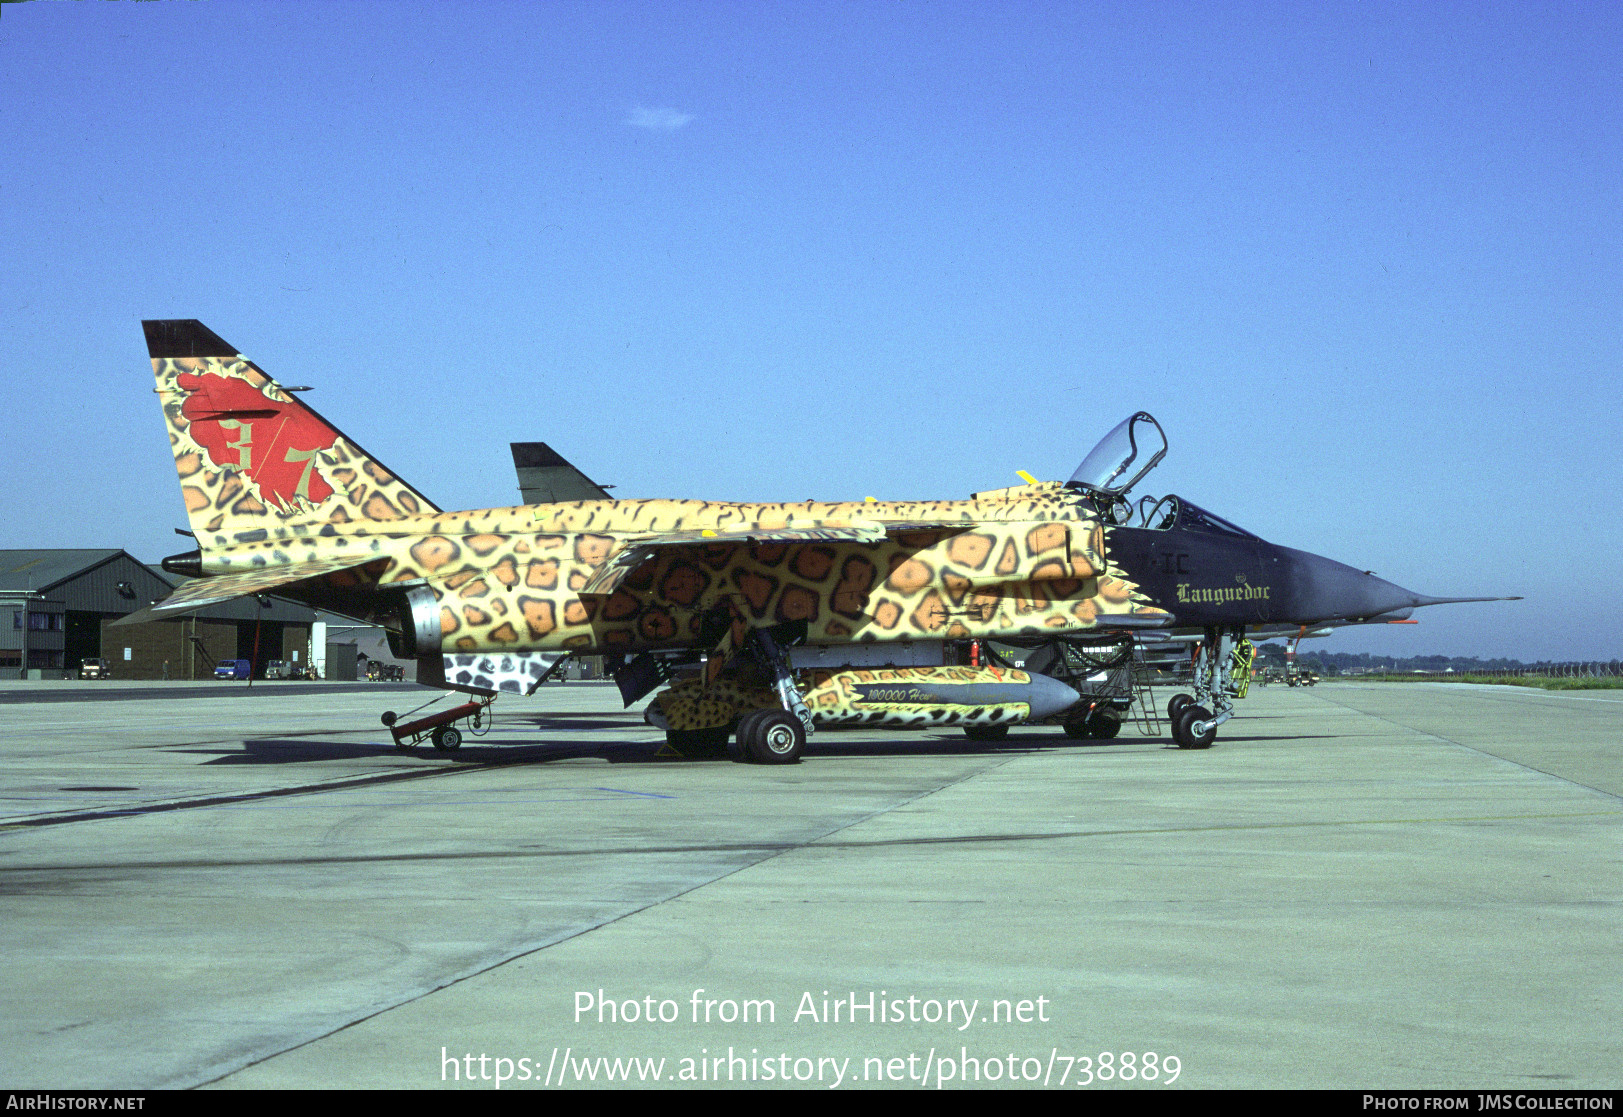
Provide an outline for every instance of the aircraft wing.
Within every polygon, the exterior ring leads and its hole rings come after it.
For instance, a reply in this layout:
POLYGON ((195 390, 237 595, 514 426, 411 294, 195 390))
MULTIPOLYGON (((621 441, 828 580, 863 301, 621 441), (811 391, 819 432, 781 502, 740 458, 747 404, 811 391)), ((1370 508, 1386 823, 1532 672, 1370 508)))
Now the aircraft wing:
MULTIPOLYGON (((1160 610, 1153 612, 1108 613, 1098 615, 1098 629, 1102 631, 1121 630, 1156 630, 1168 628, 1176 622, 1173 615, 1160 610)), ((1151 637, 1159 640, 1158 634, 1151 637)))
POLYGON ((884 523, 861 519, 793 521, 770 524, 742 524, 725 528, 682 530, 626 537, 629 546, 598 569, 579 591, 584 595, 605 595, 613 593, 632 573, 670 549, 697 548, 721 544, 830 541, 877 543, 894 534, 939 531, 958 532, 968 530, 975 525, 961 521, 884 523))
POLYGON ((253 569, 243 572, 188 580, 161 602, 127 615, 114 622, 114 626, 142 623, 153 620, 162 620, 243 596, 263 593, 304 580, 366 565, 376 559, 370 555, 363 559, 348 557, 253 569))
POLYGON ((887 536, 886 525, 871 521, 848 520, 844 521, 791 521, 773 526, 745 525, 720 529, 681 530, 625 537, 629 546, 598 569, 579 591, 583 595, 610 595, 630 574, 668 550, 698 548, 720 544, 831 541, 858 542, 882 542, 887 536))

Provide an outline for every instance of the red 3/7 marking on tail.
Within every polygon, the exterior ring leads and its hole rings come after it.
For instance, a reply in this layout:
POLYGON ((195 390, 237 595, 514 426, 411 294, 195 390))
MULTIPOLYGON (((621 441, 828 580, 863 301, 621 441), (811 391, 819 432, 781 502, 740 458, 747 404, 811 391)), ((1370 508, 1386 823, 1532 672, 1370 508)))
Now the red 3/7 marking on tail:
POLYGON ((182 407, 193 439, 205 449, 213 465, 238 470, 257 488, 263 502, 290 509, 300 499, 319 505, 334 493, 331 485, 314 469, 316 452, 332 447, 338 433, 299 406, 269 399, 252 385, 236 377, 182 373, 176 383, 189 393, 182 407))

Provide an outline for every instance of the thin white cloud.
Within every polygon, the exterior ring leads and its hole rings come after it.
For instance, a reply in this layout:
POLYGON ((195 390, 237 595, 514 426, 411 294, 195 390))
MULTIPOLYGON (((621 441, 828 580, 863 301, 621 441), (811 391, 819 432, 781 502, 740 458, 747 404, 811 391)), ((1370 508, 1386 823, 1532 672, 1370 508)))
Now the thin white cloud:
POLYGON ((626 124, 651 130, 672 131, 682 127, 694 119, 693 114, 683 113, 671 108, 650 108, 639 106, 633 109, 625 121, 626 124))

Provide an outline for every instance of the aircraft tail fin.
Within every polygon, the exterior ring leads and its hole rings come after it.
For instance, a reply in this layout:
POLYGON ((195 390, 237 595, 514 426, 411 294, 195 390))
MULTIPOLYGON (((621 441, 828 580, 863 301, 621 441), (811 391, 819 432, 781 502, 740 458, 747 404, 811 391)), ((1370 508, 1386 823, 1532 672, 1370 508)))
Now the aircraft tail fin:
POLYGON ((439 509, 303 402, 197 320, 147 320, 143 325, 190 523, 201 550, 264 538, 266 530, 293 523, 310 524, 390 520, 439 509))
POLYGON ((510 443, 511 451, 523 501, 527 505, 558 502, 612 499, 606 490, 588 477, 544 442, 510 443))

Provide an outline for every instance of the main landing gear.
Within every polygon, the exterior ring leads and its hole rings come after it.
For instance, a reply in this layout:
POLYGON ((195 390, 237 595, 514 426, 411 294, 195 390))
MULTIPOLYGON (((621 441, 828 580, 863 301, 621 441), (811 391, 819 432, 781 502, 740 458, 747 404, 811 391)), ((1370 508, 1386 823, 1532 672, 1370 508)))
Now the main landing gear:
POLYGON ((1063 723, 1063 729, 1067 737, 1074 739, 1113 739, 1119 734, 1122 722, 1120 714, 1106 705, 1095 704, 1086 708, 1073 711, 1063 723))
POLYGON ((1223 629, 1208 627, 1197 652, 1194 667, 1195 695, 1175 695, 1167 705, 1173 740, 1182 749, 1203 749, 1211 747, 1215 738, 1217 727, 1234 716, 1233 699, 1239 694, 1233 672, 1229 669, 1232 641, 1244 639, 1244 629, 1223 629))
POLYGON ((773 677, 773 685, 784 708, 778 709, 758 709, 747 714, 739 721, 734 738, 728 745, 729 756, 736 761, 766 764, 791 764, 800 762, 808 738, 813 731, 813 719, 796 686, 789 657, 771 633, 764 629, 753 629, 749 645, 756 658, 768 668, 773 677))
MULTIPOLYGON (((763 696, 759 694, 759 676, 744 686, 750 697, 742 699, 737 688, 715 701, 738 703, 733 708, 744 711, 735 721, 697 729, 671 729, 662 715, 648 718, 651 724, 666 728, 666 747, 658 755, 668 758, 698 758, 717 755, 723 750, 736 763, 791 764, 801 761, 807 740, 813 730, 812 716, 795 683, 791 663, 778 639, 770 630, 756 629, 751 631, 743 650, 771 680, 771 687, 780 706, 756 707, 763 696)), ((718 717, 727 716, 725 710, 713 711, 718 717)))
POLYGON ((734 737, 727 747, 729 756, 735 761, 768 764, 785 764, 798 763, 802 757, 807 737, 806 726, 794 715, 782 709, 759 709, 746 714, 739 724, 734 737))

